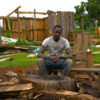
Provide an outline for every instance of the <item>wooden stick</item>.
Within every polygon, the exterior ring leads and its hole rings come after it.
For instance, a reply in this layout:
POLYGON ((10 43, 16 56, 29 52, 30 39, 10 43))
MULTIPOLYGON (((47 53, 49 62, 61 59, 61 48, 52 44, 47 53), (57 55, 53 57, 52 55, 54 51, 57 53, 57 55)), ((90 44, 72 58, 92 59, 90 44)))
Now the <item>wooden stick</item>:
MULTIPOLYGON (((30 12, 20 11, 17 13, 22 14, 34 14, 34 12, 30 12)), ((35 14, 38 14, 47 15, 47 13, 39 12, 35 12, 35 14)))
POLYGON ((39 93, 41 94, 37 94, 37 95, 33 97, 33 99, 37 99, 39 97, 43 95, 43 93, 39 93))
POLYGON ((16 8, 16 9, 6 16, 7 17, 8 17, 15 12, 20 8, 22 7, 20 6, 16 8))

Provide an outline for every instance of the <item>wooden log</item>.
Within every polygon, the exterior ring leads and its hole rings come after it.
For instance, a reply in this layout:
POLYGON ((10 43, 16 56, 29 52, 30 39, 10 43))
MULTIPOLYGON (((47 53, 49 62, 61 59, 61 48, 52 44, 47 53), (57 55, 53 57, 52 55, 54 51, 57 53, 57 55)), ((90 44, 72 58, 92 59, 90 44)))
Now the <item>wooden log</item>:
POLYGON ((53 90, 49 91, 43 90, 45 91, 41 91, 42 94, 43 92, 44 96, 42 97, 49 98, 55 100, 98 100, 96 98, 90 95, 82 94, 76 92, 68 91, 53 91, 55 90, 51 91, 53 90))
POLYGON ((48 75, 49 76, 41 77, 40 76, 33 78, 35 77, 25 78, 21 79, 22 84, 24 81, 24 83, 31 82, 33 85, 35 90, 44 90, 42 89, 48 90, 52 90, 50 89, 55 90, 63 90, 61 89, 66 90, 70 90, 75 91, 76 89, 76 85, 75 80, 72 79, 67 77, 64 77, 64 80, 63 77, 57 76, 55 76, 55 78, 59 78, 59 80, 57 79, 56 81, 54 78, 54 81, 52 77, 48 75), (48 78, 50 79, 47 79, 48 78))
POLYGON ((33 88, 31 83, 27 83, 29 84, 22 84, 11 86, 4 86, 0 87, 0 93, 7 92, 11 92, 14 91, 12 92, 17 91, 15 92, 19 91, 22 91, 29 90, 33 88))

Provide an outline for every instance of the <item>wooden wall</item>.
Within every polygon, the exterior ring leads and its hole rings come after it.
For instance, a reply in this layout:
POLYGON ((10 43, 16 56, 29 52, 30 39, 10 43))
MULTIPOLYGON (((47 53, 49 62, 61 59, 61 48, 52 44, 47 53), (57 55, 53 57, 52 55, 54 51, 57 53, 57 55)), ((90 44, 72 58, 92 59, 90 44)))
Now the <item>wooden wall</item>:
MULTIPOLYGON (((27 39, 28 37, 28 40, 34 40, 34 19, 32 18, 19 18, 20 20, 20 28, 21 38, 27 39)), ((13 18, 9 18, 8 20, 5 18, 3 20, 3 30, 4 36, 6 36, 8 31, 9 32, 10 32, 12 38, 18 38, 18 21, 16 17, 11 17, 13 18), (10 23, 8 22, 9 19, 10 23)), ((37 18, 36 21, 36 36, 37 40, 36 38, 37 41, 42 41, 45 37, 45 33, 46 35, 45 31, 46 31, 49 29, 44 27, 48 25, 46 24, 45 26, 45 19, 43 18, 37 18)))

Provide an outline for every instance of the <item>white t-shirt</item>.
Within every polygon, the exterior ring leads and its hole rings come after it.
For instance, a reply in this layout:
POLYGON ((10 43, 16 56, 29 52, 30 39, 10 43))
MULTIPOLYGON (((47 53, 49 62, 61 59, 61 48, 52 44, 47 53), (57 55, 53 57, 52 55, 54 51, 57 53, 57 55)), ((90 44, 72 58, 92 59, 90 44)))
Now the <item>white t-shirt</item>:
POLYGON ((60 55, 58 56, 62 55, 63 56, 64 55, 63 51, 65 50, 63 49, 70 48, 70 46, 68 40, 62 37, 60 37, 60 40, 56 42, 56 41, 53 40, 53 36, 47 38, 43 41, 42 45, 46 47, 47 49, 48 55, 52 56, 56 56, 60 55))

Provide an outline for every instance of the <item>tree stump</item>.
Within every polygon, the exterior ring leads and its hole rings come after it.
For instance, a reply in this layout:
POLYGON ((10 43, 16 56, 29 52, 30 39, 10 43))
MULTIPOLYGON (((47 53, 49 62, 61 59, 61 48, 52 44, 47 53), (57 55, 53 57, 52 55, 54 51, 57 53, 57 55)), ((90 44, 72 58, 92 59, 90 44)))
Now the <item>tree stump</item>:
POLYGON ((33 85, 34 90, 65 90, 76 91, 76 84, 75 80, 68 77, 54 76, 53 77, 50 75, 48 75, 43 77, 39 76, 34 77, 36 76, 33 77, 32 75, 32 77, 22 78, 21 81, 23 83, 31 82, 33 85))

